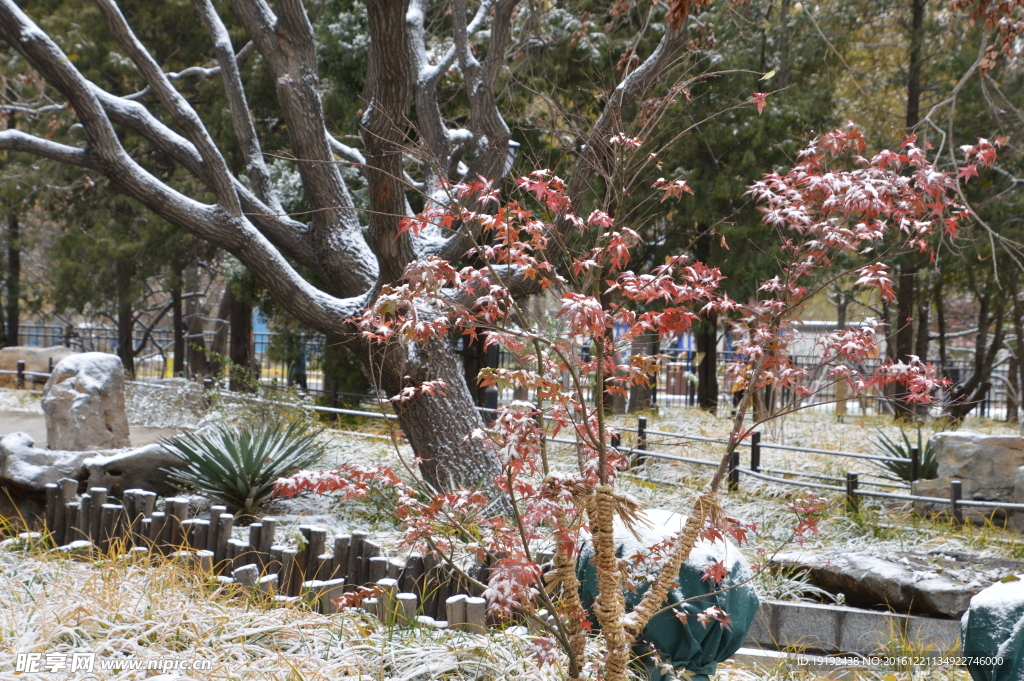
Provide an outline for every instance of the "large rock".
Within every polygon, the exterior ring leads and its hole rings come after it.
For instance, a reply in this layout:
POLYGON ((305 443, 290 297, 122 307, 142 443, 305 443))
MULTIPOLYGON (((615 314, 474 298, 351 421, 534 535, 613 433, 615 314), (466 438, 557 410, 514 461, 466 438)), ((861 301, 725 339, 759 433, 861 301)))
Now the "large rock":
MULTIPOLYGON (((25 372, 49 373, 51 364, 55 365, 65 358, 76 353, 65 346, 56 346, 44 348, 29 346, 11 346, 0 349, 0 371, 8 371, 15 372, 19 361, 25 362, 25 372)), ((0 387, 16 387, 17 375, 4 373, 0 377, 0 387)), ((42 385, 47 379, 37 376, 31 376, 26 378, 26 387, 42 385)))
POLYGON ((948 497, 948 480, 961 479, 963 498, 968 499, 997 499, 1010 501, 1013 497, 1015 475, 1018 467, 1024 466, 1024 438, 1013 436, 990 436, 968 431, 940 432, 932 436, 930 443, 935 453, 938 465, 937 477, 946 481, 945 490, 948 497))
POLYGON ((119 449, 130 445, 124 398, 124 374, 120 359, 114 355, 103 353, 83 353, 66 357, 56 365, 45 387, 41 403, 47 419, 47 436, 49 449, 79 451, 93 449, 119 449))
POLYGON ((165 469, 185 468, 185 462, 171 450, 158 443, 141 447, 117 452, 108 452, 98 453, 84 460, 83 464, 87 472, 89 488, 96 486, 108 488, 110 494, 119 495, 126 489, 143 489, 155 492, 163 497, 178 493, 178 488, 172 483, 165 469))
POLYGON ((139 488, 165 495, 177 492, 165 470, 185 465, 178 456, 158 443, 130 449, 97 451, 69 451, 36 448, 32 437, 24 433, 13 433, 0 439, 0 486, 25 492, 44 492, 46 483, 55 483, 64 477, 85 481, 85 488, 105 487, 111 495, 118 496, 126 489, 139 488))
POLYGON ((34 439, 26 433, 16 432, 0 438, 0 485, 18 487, 34 491, 43 491, 47 483, 55 483, 64 478, 85 479, 84 460, 94 452, 48 450, 34 447, 34 439))
POLYGON ((779 553, 772 561, 774 565, 789 569, 808 570, 812 583, 834 594, 844 593, 846 603, 854 607, 890 609, 900 613, 959 618, 967 611, 971 598, 985 587, 997 581, 1011 571, 1024 571, 1024 562, 1001 559, 989 559, 948 552, 925 554, 872 552, 820 553, 795 551, 779 553))

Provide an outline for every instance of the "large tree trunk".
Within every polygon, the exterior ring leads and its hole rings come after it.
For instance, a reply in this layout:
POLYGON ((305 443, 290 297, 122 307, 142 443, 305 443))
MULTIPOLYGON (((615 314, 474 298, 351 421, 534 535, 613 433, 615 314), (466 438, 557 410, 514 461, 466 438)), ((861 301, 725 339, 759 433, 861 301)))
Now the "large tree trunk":
POLYGON ((130 264, 122 260, 118 260, 115 264, 115 292, 117 324, 117 338, 118 344, 117 353, 121 360, 125 371, 128 376, 134 376, 135 370, 135 352, 133 332, 134 328, 134 312, 130 292, 130 288, 134 271, 130 264))
POLYGON ((185 367, 185 331, 182 298, 182 279, 180 272, 172 289, 172 296, 173 356, 173 365, 172 372, 175 377, 184 375, 185 367))
POLYGON ((232 296, 229 307, 230 343, 230 391, 254 391, 258 377, 255 373, 254 356, 252 344, 253 322, 253 307, 241 300, 236 296, 232 296))
POLYGON ((442 395, 418 395, 409 401, 394 403, 401 427, 408 438, 416 456, 421 459, 420 470, 426 482, 438 489, 450 489, 453 482, 456 487, 492 487, 494 477, 499 473, 496 463, 490 456, 482 456, 478 443, 468 435, 484 425, 479 413, 474 408, 457 355, 447 338, 436 338, 421 345, 375 344, 362 341, 349 345, 365 364, 367 375, 375 378, 375 388, 391 396, 411 385, 415 386, 429 380, 443 380, 447 387, 442 395))
POLYGON ((13 346, 19 345, 20 306, 21 284, 21 233, 18 213, 12 210, 8 217, 8 265, 7 288, 7 318, 8 330, 5 344, 13 346))

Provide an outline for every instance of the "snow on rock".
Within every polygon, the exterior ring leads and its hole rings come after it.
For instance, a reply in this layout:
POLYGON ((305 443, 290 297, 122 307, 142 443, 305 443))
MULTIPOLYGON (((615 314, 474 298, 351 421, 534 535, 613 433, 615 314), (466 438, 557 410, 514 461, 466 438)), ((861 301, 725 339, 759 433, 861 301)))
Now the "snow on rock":
POLYGON ((125 412, 124 387, 124 374, 120 359, 114 355, 103 353, 83 353, 66 357, 57 364, 46 384, 41 402, 46 417, 48 445, 50 449, 75 451, 124 448, 130 446, 128 424, 125 412))
POLYGON ((150 490, 162 495, 174 494, 177 490, 165 469, 184 466, 183 460, 160 444, 151 444, 136 448, 109 450, 73 451, 36 448, 32 436, 19 432, 0 438, 0 486, 8 486, 41 493, 47 483, 55 483, 64 477, 87 481, 86 487, 104 487, 113 495, 118 495, 125 489, 137 488, 150 490))
POLYGON ((84 473, 83 461, 91 452, 58 451, 35 448, 33 438, 26 433, 16 432, 5 436, 0 441, 0 485, 18 487, 38 491, 44 490, 47 483, 55 483, 66 477, 81 479, 84 473))
POLYGON ((778 567, 808 570, 814 584, 834 594, 844 593, 846 604, 863 608, 891 608, 898 612, 953 618, 958 618, 966 611, 973 596, 986 586, 1002 578, 1008 571, 1024 569, 1024 563, 1007 559, 989 558, 952 552, 916 553, 881 551, 818 552, 802 551, 779 552, 770 563, 778 567))

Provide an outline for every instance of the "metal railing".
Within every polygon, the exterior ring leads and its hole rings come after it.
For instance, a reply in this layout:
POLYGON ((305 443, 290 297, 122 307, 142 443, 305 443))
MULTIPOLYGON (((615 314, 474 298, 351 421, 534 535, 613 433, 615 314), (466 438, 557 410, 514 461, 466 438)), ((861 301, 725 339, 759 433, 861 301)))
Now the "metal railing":
MULTIPOLYGON (((259 370, 259 381, 266 385, 296 386, 304 392, 335 395, 338 390, 324 374, 323 365, 326 338, 319 334, 279 334, 272 332, 253 333, 253 355, 259 370)), ((666 349, 652 387, 652 401, 656 406, 697 407, 697 389, 693 351, 666 349)), ((19 329, 19 343, 32 346, 64 345, 75 350, 117 353, 117 334, 115 328, 83 325, 73 328, 54 325, 21 325, 19 329)), ((799 355, 789 358, 795 366, 807 370, 809 376, 804 385, 813 392, 813 405, 793 391, 782 389, 768 393, 767 410, 809 409, 831 413, 836 412, 836 388, 817 357, 799 355)), ((136 360, 136 378, 151 379, 171 376, 173 369, 173 333, 167 329, 155 329, 146 339, 136 360)), ((992 389, 976 406, 975 413, 984 417, 1006 419, 1012 402, 1008 369, 1005 363, 993 368, 992 389)), ((889 402, 883 395, 876 391, 860 395, 850 395, 843 400, 843 409, 852 416, 891 413, 889 402)), ((721 352, 718 358, 717 382, 719 408, 727 408, 736 388, 734 382, 725 375, 724 366, 731 358, 731 352, 721 352)), ((955 379, 968 378, 972 371, 971 363, 963 360, 948 361, 946 372, 955 379)), ((507 368, 515 364, 514 358, 502 349, 495 348, 487 363, 507 368)), ((208 350, 215 345, 216 332, 204 332, 204 346, 208 350)), ((864 370, 871 372, 880 361, 876 358, 865 362, 864 370)), ((950 397, 948 391, 936 396, 936 406, 940 406, 950 397)), ((217 352, 230 355, 229 342, 217 352)), ((136 332, 135 344, 143 343, 143 335, 136 332)), ((590 389, 586 399, 594 399, 590 389)))

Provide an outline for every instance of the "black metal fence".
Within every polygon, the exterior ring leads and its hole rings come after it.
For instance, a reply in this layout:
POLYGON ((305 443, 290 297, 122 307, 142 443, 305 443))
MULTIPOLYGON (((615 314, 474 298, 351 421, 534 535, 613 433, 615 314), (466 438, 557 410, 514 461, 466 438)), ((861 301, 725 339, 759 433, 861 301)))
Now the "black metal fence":
MULTIPOLYGON (((325 339, 322 335, 285 336, 271 332, 258 332, 253 334, 253 350, 260 369, 260 381, 267 385, 296 386, 304 392, 326 394, 337 392, 324 377, 323 366, 325 339)), ((666 348, 655 383, 653 397, 656 406, 689 407, 697 405, 696 352, 666 348)), ((84 325, 72 328, 58 325, 24 325, 19 327, 19 344, 33 346, 64 345, 80 351, 117 352, 117 336, 115 328, 84 325)), ((815 356, 792 356, 791 363, 809 373, 805 385, 814 394, 809 399, 786 389, 771 394, 769 408, 777 410, 800 408, 836 412, 837 387, 815 356)), ((153 330, 136 359, 136 377, 144 379, 171 377, 173 362, 173 334, 168 330, 153 330)), ((993 369, 991 390, 977 405, 974 414, 995 419, 1007 419, 1012 399, 1007 361, 993 369)), ((853 416, 891 413, 889 401, 876 390, 858 395, 849 394, 840 410, 853 416)), ((720 408, 729 408, 738 394, 738 387, 724 372, 730 353, 720 353, 718 360, 718 399, 720 408)), ((948 362, 946 373, 955 381, 965 381, 972 373, 972 364, 964 359, 948 362)), ((512 367, 515 359, 500 349, 496 360, 491 354, 491 361, 502 367, 512 367)), ((208 331, 204 336, 205 348, 213 347, 216 334, 208 331)), ((937 408, 948 399, 949 391, 935 395, 937 408)), ((865 361, 864 372, 872 372, 880 360, 865 361)), ((502 401, 513 399, 513 391, 499 396, 502 401)), ((142 334, 136 333, 135 344, 143 342, 142 334)))

